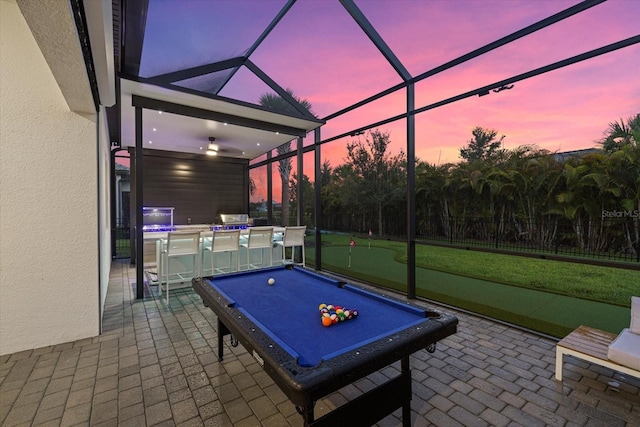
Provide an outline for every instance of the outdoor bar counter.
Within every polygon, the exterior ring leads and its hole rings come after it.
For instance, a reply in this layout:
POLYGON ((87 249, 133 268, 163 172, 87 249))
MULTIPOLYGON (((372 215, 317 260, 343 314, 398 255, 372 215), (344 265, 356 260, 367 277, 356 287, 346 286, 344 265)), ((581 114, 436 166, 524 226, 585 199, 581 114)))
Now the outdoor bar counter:
MULTIPOLYGON (((162 253, 166 244, 170 230, 159 231, 144 231, 144 266, 147 277, 150 284, 156 284, 162 261, 162 253)), ((201 231, 200 253, 196 258, 196 268, 197 276, 211 268, 211 261, 208 253, 203 257, 205 247, 209 247, 213 234, 213 230, 222 230, 226 228, 220 225, 202 224, 192 224, 188 225, 176 225, 172 227, 174 232, 178 232, 201 231)), ((191 257, 185 257, 184 258, 172 259, 170 266, 182 271, 188 271, 193 269, 193 262, 191 257)), ((284 227, 274 226, 274 241, 281 240, 285 229, 284 227)), ((281 250, 272 250, 271 258, 273 263, 278 264, 281 259, 281 250)), ((240 230, 241 235, 240 239, 240 243, 245 243, 248 237, 250 226, 240 230)), ((240 256, 240 266, 248 264, 244 250, 241 250, 233 256, 240 256)), ((268 261, 268 254, 263 258, 268 261)))

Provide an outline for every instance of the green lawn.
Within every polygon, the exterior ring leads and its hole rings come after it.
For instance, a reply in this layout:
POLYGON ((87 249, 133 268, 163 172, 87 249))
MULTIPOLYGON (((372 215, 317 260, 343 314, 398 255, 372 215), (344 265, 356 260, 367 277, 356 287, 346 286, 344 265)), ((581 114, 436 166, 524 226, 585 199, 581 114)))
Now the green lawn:
MULTIPOLYGON (((416 245, 416 266, 424 268, 489 281, 612 304, 626 307, 630 307, 630 296, 640 295, 640 272, 633 270, 509 255, 498 254, 433 246, 416 245)), ((371 247, 389 249, 395 251, 395 261, 406 264, 406 243, 371 239, 371 247)), ((323 245, 348 246, 350 235, 322 234, 323 245)), ((358 250, 369 245, 368 239, 357 239, 358 250)))

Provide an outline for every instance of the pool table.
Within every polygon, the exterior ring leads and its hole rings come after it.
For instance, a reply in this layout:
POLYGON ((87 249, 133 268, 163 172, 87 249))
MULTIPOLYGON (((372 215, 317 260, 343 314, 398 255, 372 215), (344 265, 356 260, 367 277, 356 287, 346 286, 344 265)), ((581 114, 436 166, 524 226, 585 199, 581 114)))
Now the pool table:
POLYGON ((230 334, 232 346, 240 342, 296 406, 308 426, 371 425, 402 406, 403 425, 410 424, 411 376, 408 357, 422 348, 434 352, 436 342, 456 332, 458 321, 456 317, 431 309, 425 309, 386 295, 299 267, 285 266, 235 273, 224 276, 193 278, 193 288, 217 317, 218 335, 218 358, 223 360, 223 337, 230 334), (399 360, 401 373, 385 383, 316 420, 314 416, 314 405, 316 401, 364 377, 399 360), (319 304, 341 306, 358 312, 357 317, 323 327, 319 304), (272 278, 276 281, 271 286, 268 282, 272 278))

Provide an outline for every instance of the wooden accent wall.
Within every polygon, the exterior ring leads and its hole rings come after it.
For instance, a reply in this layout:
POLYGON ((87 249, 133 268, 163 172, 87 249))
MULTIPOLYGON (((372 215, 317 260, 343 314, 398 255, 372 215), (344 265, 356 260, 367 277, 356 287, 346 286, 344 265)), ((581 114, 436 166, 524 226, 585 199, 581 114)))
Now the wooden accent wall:
MULTIPOLYGON (((181 225, 187 224, 190 217, 192 224, 209 224, 219 222, 219 213, 248 213, 248 161, 240 159, 154 150, 144 150, 143 173, 143 205, 150 207, 174 207, 174 224, 181 225)), ((135 221, 135 148, 131 147, 129 151, 131 162, 131 218, 135 221)))

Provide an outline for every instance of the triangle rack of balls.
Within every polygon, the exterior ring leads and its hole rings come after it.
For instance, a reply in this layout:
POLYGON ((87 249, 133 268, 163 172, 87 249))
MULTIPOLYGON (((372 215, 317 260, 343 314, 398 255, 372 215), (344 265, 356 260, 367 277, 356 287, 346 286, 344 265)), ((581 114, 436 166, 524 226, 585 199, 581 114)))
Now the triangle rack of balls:
POLYGON ((319 309, 321 316, 322 324, 327 327, 341 322, 357 318, 358 314, 358 309, 351 309, 337 305, 327 304, 319 304, 319 309))

